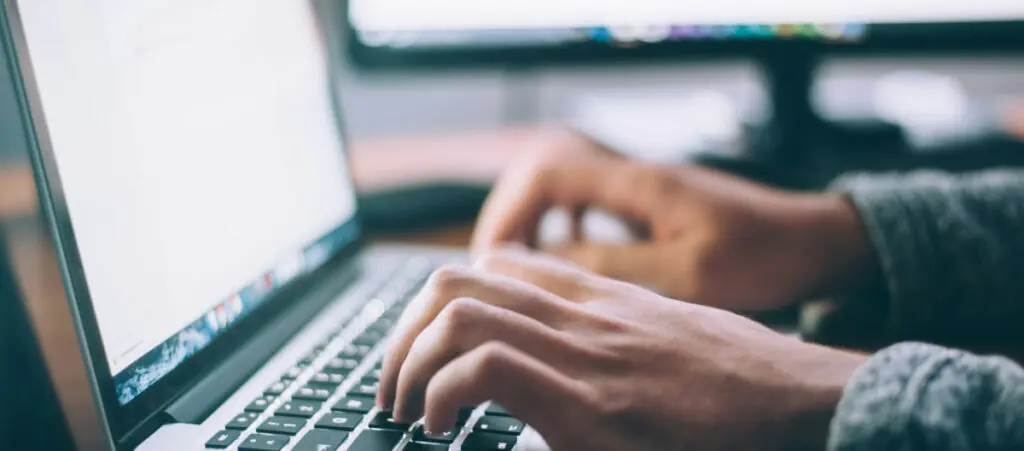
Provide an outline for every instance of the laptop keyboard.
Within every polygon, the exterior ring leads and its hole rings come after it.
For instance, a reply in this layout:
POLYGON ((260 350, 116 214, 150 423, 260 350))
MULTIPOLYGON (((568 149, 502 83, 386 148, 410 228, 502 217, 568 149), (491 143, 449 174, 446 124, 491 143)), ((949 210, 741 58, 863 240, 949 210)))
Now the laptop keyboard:
POLYGON ((208 449, 237 449, 241 451, 458 451, 511 451, 526 426, 493 403, 461 410, 457 427, 438 436, 427 435, 420 424, 397 424, 390 414, 375 408, 375 398, 379 384, 382 346, 407 304, 429 276, 432 267, 422 261, 414 261, 400 269, 373 297, 387 308, 354 339, 349 339, 354 326, 347 324, 321 342, 281 375, 280 380, 267 387, 262 396, 251 402, 205 444, 208 449))

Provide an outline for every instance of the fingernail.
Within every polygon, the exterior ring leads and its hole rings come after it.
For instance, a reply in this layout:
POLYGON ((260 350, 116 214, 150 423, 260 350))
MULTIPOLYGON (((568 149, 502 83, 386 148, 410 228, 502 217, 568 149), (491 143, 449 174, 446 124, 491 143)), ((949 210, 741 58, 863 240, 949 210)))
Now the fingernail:
POLYGON ((431 421, 430 419, 424 418, 424 431, 428 436, 437 437, 443 437, 445 433, 437 433, 433 431, 445 431, 451 428, 440 427, 440 423, 436 420, 431 421))

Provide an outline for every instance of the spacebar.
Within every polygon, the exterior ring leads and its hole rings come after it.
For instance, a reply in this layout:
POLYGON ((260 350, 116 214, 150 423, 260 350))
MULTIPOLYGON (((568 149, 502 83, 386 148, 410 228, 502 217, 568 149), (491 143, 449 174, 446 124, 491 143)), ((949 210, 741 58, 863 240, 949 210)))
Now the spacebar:
POLYGON ((364 430, 351 445, 347 451, 392 451, 396 445, 400 442, 404 435, 404 431, 364 430))

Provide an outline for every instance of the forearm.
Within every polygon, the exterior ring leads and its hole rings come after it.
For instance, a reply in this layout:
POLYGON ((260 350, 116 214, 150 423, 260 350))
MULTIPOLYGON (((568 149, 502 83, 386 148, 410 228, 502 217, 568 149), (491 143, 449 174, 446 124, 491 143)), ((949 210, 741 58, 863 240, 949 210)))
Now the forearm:
POLYGON ((986 358, 928 345, 909 343, 892 347, 876 355, 858 369, 846 388, 831 425, 828 451, 892 450, 923 451, 963 450, 970 451, 1024 449, 1024 370, 1005 359, 993 357, 986 358))
POLYGON ((836 184, 835 189, 846 194, 858 211, 869 239, 875 250, 886 297, 879 306, 896 338, 956 343, 967 337, 977 340, 1002 341, 1021 337, 1018 326, 1024 318, 1024 221, 1024 172, 990 172, 967 177, 959 177, 935 173, 923 173, 906 176, 863 176, 846 178, 836 184))

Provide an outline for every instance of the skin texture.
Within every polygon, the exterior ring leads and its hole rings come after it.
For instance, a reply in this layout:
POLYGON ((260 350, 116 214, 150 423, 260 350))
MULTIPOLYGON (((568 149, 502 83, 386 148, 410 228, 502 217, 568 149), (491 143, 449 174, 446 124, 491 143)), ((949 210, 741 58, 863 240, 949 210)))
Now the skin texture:
POLYGON ((538 223, 545 213, 556 206, 571 212, 576 224, 589 207, 613 212, 632 224, 640 239, 626 245, 586 241, 577 231, 571 242, 543 249, 600 274, 653 288, 670 297, 732 310, 756 311, 783 307, 797 301, 841 292, 876 275, 878 265, 855 208, 843 197, 834 195, 805 195, 775 190, 715 171, 689 166, 661 166, 625 160, 583 136, 564 132, 525 156, 503 175, 485 206, 474 235, 473 250, 478 255, 511 242, 536 248, 538 223))
POLYGON ((473 268, 447 267, 436 272, 400 319, 384 364, 377 404, 395 411, 396 420, 412 422, 424 415, 428 431, 444 431, 454 426, 459 408, 493 399, 538 430, 555 451, 588 450, 823 449, 829 423, 847 380, 866 357, 804 343, 776 333, 756 323, 726 311, 673 300, 637 286, 602 277, 562 260, 518 247, 483 252, 473 268))

